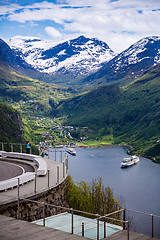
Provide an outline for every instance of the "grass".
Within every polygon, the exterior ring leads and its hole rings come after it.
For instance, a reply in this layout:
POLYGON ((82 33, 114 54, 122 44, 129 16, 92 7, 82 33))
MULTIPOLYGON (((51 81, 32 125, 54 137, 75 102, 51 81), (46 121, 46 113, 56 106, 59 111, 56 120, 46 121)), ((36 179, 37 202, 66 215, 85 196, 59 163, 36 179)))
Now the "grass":
POLYGON ((107 136, 103 136, 102 139, 98 140, 86 140, 80 143, 81 142, 77 142, 77 146, 96 147, 96 146, 98 147, 103 146, 107 146, 114 145, 114 140, 113 135, 105 135, 107 136))

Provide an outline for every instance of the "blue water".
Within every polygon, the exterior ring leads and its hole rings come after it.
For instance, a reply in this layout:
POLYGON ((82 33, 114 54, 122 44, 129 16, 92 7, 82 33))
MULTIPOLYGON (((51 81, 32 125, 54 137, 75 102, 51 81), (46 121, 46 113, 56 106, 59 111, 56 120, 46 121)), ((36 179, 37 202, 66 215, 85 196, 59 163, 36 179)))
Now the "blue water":
MULTIPOLYGON (((90 184, 93 179, 97 178, 102 177, 104 186, 110 186, 112 189, 114 194, 118 199, 122 199, 123 207, 130 209, 148 213, 158 215, 160 216, 160 164, 154 164, 151 160, 144 158, 140 157, 140 162, 130 167, 122 169, 120 166, 122 159, 127 156, 126 148, 115 146, 117 147, 97 148, 87 148, 83 149, 79 148, 76 148, 77 155, 75 156, 69 155, 69 173, 72 177, 74 181, 86 180, 90 184)), ((136 216, 130 215, 136 219, 134 225, 135 231, 140 228, 142 232, 151 235, 151 218, 146 216, 140 216, 140 213, 136 216)), ((155 232, 156 236, 160 237, 160 218, 155 218, 155 232)), ((57 160, 58 158, 58 152, 57 154, 57 160)), ((52 153, 50 157, 52 159, 52 153)))

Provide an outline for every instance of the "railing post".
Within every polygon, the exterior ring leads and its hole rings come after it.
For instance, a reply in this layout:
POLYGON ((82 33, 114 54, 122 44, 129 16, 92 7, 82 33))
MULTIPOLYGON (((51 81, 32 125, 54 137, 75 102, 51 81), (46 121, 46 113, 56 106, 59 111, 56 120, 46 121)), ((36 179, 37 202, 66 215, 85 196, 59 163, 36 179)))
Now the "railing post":
POLYGON ((20 188, 19 190, 20 186, 20 180, 21 179, 17 178, 18 182, 18 199, 20 195, 20 188))
POLYGON ((99 215, 97 213, 97 240, 99 240, 99 215))
POLYGON ((20 219, 20 197, 18 197, 18 208, 17 219, 20 219))
POLYGON ((36 195, 36 193, 37 189, 36 191, 37 181, 37 173, 35 173, 35 182, 34 191, 36 195))
POLYGON ((63 161, 63 178, 65 178, 65 165, 63 161))
POLYGON ((13 152, 13 143, 11 143, 11 152, 13 152))
POLYGON ((62 162, 62 150, 61 152, 61 164, 62 162))
POLYGON ((22 144, 20 144, 20 153, 22 153, 22 144))
POLYGON ((154 218, 153 214, 151 214, 152 220, 152 239, 154 236, 154 218))
POLYGON ((128 238, 127 239, 129 240, 129 221, 127 221, 127 236, 128 238))
POLYGON ((43 201, 43 228, 45 225, 45 203, 43 201))
POLYGON ((74 226, 73 219, 73 207, 71 210, 72 221, 71 219, 71 231, 72 235, 74 231, 74 227, 73 224, 74 226))
POLYGON ((48 160, 49 158, 49 146, 48 148, 48 160))
POLYGON ((106 217, 104 220, 104 238, 106 238, 106 217))
POLYGON ((56 160, 56 147, 55 149, 55 162, 56 160))
POLYGON ((82 237, 84 237, 84 223, 82 221, 82 237))
POLYGON ((49 169, 47 170, 48 176, 48 189, 49 187, 49 176, 50 178, 49 173, 49 169))
POLYGON ((126 209, 124 207, 123 212, 123 230, 125 230, 125 226, 126 216, 126 209))
POLYGON ((68 155, 65 159, 66 163, 66 173, 68 173, 68 155))
POLYGON ((59 182, 59 166, 57 166, 57 185, 59 182))

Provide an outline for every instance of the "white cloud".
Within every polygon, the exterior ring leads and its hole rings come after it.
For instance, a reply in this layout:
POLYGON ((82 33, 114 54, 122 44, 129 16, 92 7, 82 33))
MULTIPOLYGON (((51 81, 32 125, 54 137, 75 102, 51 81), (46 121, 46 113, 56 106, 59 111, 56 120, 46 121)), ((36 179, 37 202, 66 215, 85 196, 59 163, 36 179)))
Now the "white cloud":
POLYGON ((62 35, 59 31, 52 27, 46 27, 45 30, 46 31, 48 35, 52 36, 54 38, 61 38, 62 36, 62 35))
POLYGON ((160 9, 159 0, 121 0, 112 2, 109 0, 66 0, 68 1, 59 0, 57 4, 45 1, 26 6, 22 6, 14 4, 10 5, 8 9, 2 5, 1 12, 2 15, 8 14, 7 16, 8 20, 20 22, 25 24, 28 20, 33 23, 39 21, 49 20, 54 22, 53 27, 55 23, 60 24, 62 29, 64 29, 62 34, 57 30, 51 26, 45 28, 47 33, 54 38, 58 38, 62 40, 68 39, 68 37, 83 34, 89 37, 95 37, 107 42, 111 48, 116 51, 122 51, 141 38, 151 35, 159 35, 160 11, 157 9, 160 9))
POLYGON ((16 4, 10 4, 12 5, 7 6, 9 5, 5 6, 5 5, 0 7, 0 15, 13 14, 16 12, 14 11, 21 9, 22 7, 16 4))

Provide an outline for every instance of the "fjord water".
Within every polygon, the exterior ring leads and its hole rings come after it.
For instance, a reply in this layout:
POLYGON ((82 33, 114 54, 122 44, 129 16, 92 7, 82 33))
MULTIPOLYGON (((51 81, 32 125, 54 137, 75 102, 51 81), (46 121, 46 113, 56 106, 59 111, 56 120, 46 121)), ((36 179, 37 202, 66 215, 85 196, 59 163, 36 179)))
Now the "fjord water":
MULTIPOLYGON (((140 162, 130 167, 121 169, 120 165, 123 158, 128 156, 126 152, 127 150, 126 148, 118 146, 114 147, 98 148, 76 148, 77 155, 75 156, 69 155, 69 173, 72 177, 75 182, 82 180, 86 181, 90 184, 93 179, 97 178, 102 177, 104 186, 110 186, 116 198, 122 198, 125 202, 123 207, 130 209, 152 214, 160 215, 160 164, 155 164, 150 160, 146 158, 140 157, 140 162)), ((135 230, 140 231, 148 235, 151 235, 151 217, 138 214, 130 214, 130 218, 133 218, 134 226, 132 226, 135 230)), ((156 218, 154 221, 155 226, 154 228, 156 237, 160 237, 160 218, 156 218)))

